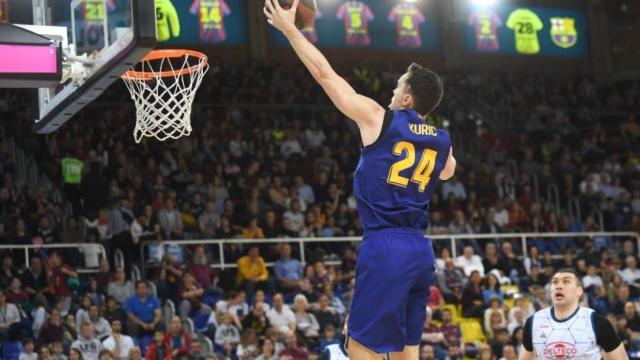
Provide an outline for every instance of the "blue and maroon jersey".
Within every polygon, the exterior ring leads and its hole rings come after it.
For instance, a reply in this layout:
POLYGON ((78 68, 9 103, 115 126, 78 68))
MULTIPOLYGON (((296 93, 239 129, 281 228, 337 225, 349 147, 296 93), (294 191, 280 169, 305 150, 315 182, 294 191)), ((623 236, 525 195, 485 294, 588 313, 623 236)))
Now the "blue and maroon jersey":
POLYGON ((399 110, 387 113, 381 135, 375 142, 362 149, 360 160, 354 175, 354 192, 361 220, 365 233, 392 228, 413 229, 424 230, 428 224, 428 211, 430 198, 439 183, 439 177, 447 162, 451 146, 451 141, 448 132, 428 124, 413 110, 399 110))
POLYGON ((226 41, 226 34, 224 22, 224 17, 231 14, 231 9, 225 0, 195 0, 190 7, 190 13, 198 16, 199 20, 200 34, 200 39, 203 41, 216 43, 226 41))
POLYGON ((478 51, 485 51, 490 52, 499 50, 500 46, 498 36, 497 29, 503 25, 503 20, 496 12, 490 9, 479 9, 479 10, 472 12, 469 16, 467 20, 469 26, 473 26, 476 39, 476 47, 478 51))
POLYGON ((389 21, 396 23, 396 28, 399 47, 408 48, 418 48, 422 46, 422 41, 420 31, 420 24, 424 23, 426 19, 422 11, 413 4, 409 3, 401 3, 393 6, 388 16, 389 21))
POLYGON ((338 8, 336 15, 339 20, 343 20, 345 25, 346 43, 350 46, 369 46, 371 41, 369 34, 368 23, 375 18, 374 14, 370 7, 359 0, 352 0, 344 3, 338 8))

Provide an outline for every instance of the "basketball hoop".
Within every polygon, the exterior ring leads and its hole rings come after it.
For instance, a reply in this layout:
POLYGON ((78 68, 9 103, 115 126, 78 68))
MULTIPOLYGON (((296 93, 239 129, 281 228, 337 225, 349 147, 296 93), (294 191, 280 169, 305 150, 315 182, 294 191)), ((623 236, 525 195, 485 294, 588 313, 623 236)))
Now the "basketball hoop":
POLYGON ((190 121, 192 104, 196 93, 209 66, 207 56, 199 52, 188 50, 153 50, 135 68, 126 72, 122 77, 134 101, 136 109, 136 125, 134 131, 134 139, 138 144, 143 137, 154 137, 160 141, 175 139, 190 135, 192 129, 190 121))

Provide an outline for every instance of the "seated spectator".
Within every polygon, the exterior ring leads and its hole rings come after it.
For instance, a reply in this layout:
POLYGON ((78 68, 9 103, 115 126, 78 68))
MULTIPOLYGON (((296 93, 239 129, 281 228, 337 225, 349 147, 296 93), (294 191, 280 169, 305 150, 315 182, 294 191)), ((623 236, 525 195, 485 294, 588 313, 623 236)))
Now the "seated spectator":
POLYGON ((242 328, 241 319, 249 313, 249 307, 246 302, 246 298, 245 293, 241 291, 237 292, 232 290, 228 295, 228 300, 221 300, 216 303, 216 311, 223 313, 226 313, 230 315, 234 324, 238 329, 242 328))
POLYGON ((529 276, 523 279, 521 283, 521 290, 534 294, 535 294, 535 288, 539 287, 543 287, 547 285, 548 280, 547 276, 541 272, 540 268, 536 266, 532 266, 529 276))
POLYGON ((213 310, 208 305, 201 302, 204 291, 196 281, 194 277, 191 273, 185 272, 183 276, 183 281, 180 288, 180 295, 182 299, 179 306, 179 313, 181 318, 185 319, 193 314, 198 313, 204 316, 209 316, 213 310))
POLYGON ((34 351, 35 347, 33 339, 29 338, 22 342, 23 345, 22 350, 19 355, 19 360, 38 360, 38 354, 34 351))
POLYGON ((325 285, 328 283, 331 284, 332 280, 330 277, 326 267, 323 261, 318 261, 313 264, 314 274, 311 278, 311 282, 313 286, 315 293, 319 295, 324 292, 325 285))
POLYGON ((51 359, 54 360, 68 360, 68 358, 65 354, 64 346, 62 342, 61 341, 57 341, 51 344, 50 343, 51 359))
POLYGON ((142 353, 141 349, 137 346, 135 346, 129 351, 129 355, 127 359, 128 360, 142 360, 142 353))
POLYGON ((71 348, 69 351, 69 360, 84 360, 82 354, 80 350, 78 349, 71 348))
POLYGON ((123 360, 128 359, 129 353, 133 349, 134 345, 133 339, 129 336, 122 334, 122 323, 120 319, 113 319, 111 323, 112 334, 103 341, 102 344, 104 349, 111 351, 116 359, 123 360))
POLYGON ((91 323, 86 321, 81 324, 80 330, 80 334, 77 340, 71 344, 71 348, 79 350, 84 360, 98 360, 98 355, 103 349, 102 344, 99 340, 94 337, 94 332, 91 323))
POLYGON ((291 258, 291 246, 286 243, 280 245, 280 258, 276 263, 274 267, 274 272, 275 278, 278 284, 278 288, 285 292, 294 291, 300 289, 301 283, 303 276, 303 266, 299 260, 291 258))
POLYGON ((75 316, 76 320, 76 329, 79 333, 82 322, 89 321, 89 310, 92 303, 91 298, 87 295, 83 295, 80 301, 80 306, 76 312, 75 316))
POLYGON ((508 322, 514 321, 515 317, 514 315, 517 310, 522 310, 525 320, 534 314, 535 310, 532 302, 528 301, 527 298, 520 294, 514 294, 514 304, 509 310, 507 318, 508 322))
POLYGON ((455 261, 455 266, 463 270, 466 276, 470 276, 473 271, 477 271, 481 277, 484 277, 485 270, 483 265, 482 260, 479 256, 474 254, 474 248, 471 246, 465 246, 463 251, 463 255, 458 256, 455 261))
MULTIPOLYGON (((440 332, 438 327, 432 320, 432 310, 429 308, 427 308, 427 315, 425 321, 421 338, 421 342, 423 345, 427 344, 432 345, 441 349, 446 348, 448 344, 446 336, 443 332, 440 332)), ((447 311, 449 316, 451 315, 449 310, 446 309, 442 312, 447 311)))
POLYGON ((449 346, 445 360, 463 360, 463 354, 461 348, 458 346, 452 345, 450 346, 449 346))
POLYGON ((486 335, 489 339, 493 338, 494 332, 495 330, 505 328, 507 327, 507 323, 506 318, 504 311, 501 307, 501 301, 497 298, 493 298, 490 302, 489 306, 484 312, 484 322, 483 322, 486 335))
POLYGON ((505 346, 509 343, 510 339, 506 328, 501 328, 503 329, 498 329, 494 331, 494 335, 493 339, 488 340, 494 353, 497 359, 503 357, 502 351, 505 346))
POLYGON ((607 292, 604 286, 595 286, 594 294, 595 295, 589 298, 589 306, 600 315, 605 316, 611 312, 609 302, 607 296, 607 292))
POLYGON ((126 276, 124 267, 117 267, 115 273, 114 280, 109 283, 107 289, 107 294, 115 299, 117 303, 121 305, 125 303, 127 299, 133 295, 135 291, 134 287, 132 282, 126 279, 126 276))
POLYGON ((273 296, 273 306, 271 310, 267 312, 267 317, 272 326, 277 330, 277 332, 283 336, 296 331, 296 321, 294 313, 290 309, 288 305, 284 304, 284 300, 282 294, 278 293, 273 296))
MULTIPOLYGON (((75 322, 75 316, 71 314, 67 314, 62 325, 62 333, 63 343, 65 347, 69 347, 74 341, 78 339, 78 333, 75 322)), ((43 325, 40 336, 41 338, 43 335, 45 326, 43 325)), ((53 309, 51 313, 50 320, 53 316, 53 309)), ((61 313, 57 310, 58 314, 61 313)))
POLYGON ((29 302, 29 298, 27 293, 22 289, 22 285, 20 280, 18 277, 14 277, 11 281, 11 285, 10 286, 5 294, 8 303, 12 303, 14 304, 24 311, 24 310, 28 308, 29 302))
POLYGON ((31 315, 32 323, 33 336, 37 339, 39 335, 40 330, 45 321, 47 317, 47 308, 48 306, 46 297, 41 293, 36 296, 32 305, 31 315))
POLYGON ((242 334, 238 345, 236 351, 236 355, 239 360, 252 360, 256 358, 260 353, 260 349, 258 346, 258 339, 256 333, 251 329, 245 329, 242 334))
POLYGON ((232 324, 232 320, 231 316, 227 313, 223 313, 221 316, 221 322, 217 328, 215 334, 214 343, 219 347, 224 348, 230 345, 235 349, 236 346, 240 340, 240 335, 238 329, 232 324))
POLYGON ((253 304, 262 303, 265 311, 265 314, 269 309, 270 311, 271 307, 268 303, 264 302, 266 301, 266 296, 263 290, 257 290, 254 296, 253 304))
POLYGON ((100 308, 104 308, 105 297, 103 289, 98 289, 97 281, 93 278, 89 278, 89 286, 85 294, 87 296, 90 298, 92 303, 96 305, 100 308))
POLYGON ((273 283, 269 278, 269 274, 264 260, 260 255, 258 246, 251 246, 248 251, 248 255, 241 257, 238 261, 238 281, 239 285, 244 287, 245 291, 250 298, 252 297, 256 288, 260 288, 269 294, 273 294, 273 283))
POLYGON ((109 284, 113 281, 114 275, 111 271, 109 261, 106 259, 101 259, 99 265, 99 271, 94 277, 98 283, 98 287, 102 289, 107 289, 109 284))
MULTIPOLYGON (((51 309, 51 314, 49 314, 49 318, 43 323, 38 334, 38 347, 40 348, 56 342, 61 342, 64 340, 63 335, 63 329, 60 317, 60 312, 56 309, 51 309)), ((68 338, 68 344, 74 341, 78 337, 68 338)), ((73 329, 75 333, 75 326, 73 329)))
POLYGON ((121 307, 117 305, 115 298, 108 296, 106 300, 106 304, 103 313, 103 317, 110 323, 115 319, 121 320, 121 324, 126 324, 127 316, 125 310, 121 307))
POLYGON ((486 244, 484 258, 482 259, 482 263, 485 271, 488 272, 492 271, 493 269, 497 269, 503 273, 509 272, 504 263, 497 251, 496 243, 490 242, 486 244))
POLYGON ((502 352, 503 350, 503 356, 498 360, 516 360, 517 356, 516 351, 514 346, 510 344, 503 346, 502 352))
POLYGON ((496 358, 493 353, 492 347, 487 344, 481 344, 476 359, 479 360, 495 360, 496 358))
POLYGON ((20 325, 20 314, 17 306, 6 301, 6 295, 0 290, 0 342, 4 342, 9 340, 10 334, 16 332, 20 325))
POLYGON ((254 359, 257 360, 278 360, 278 356, 276 355, 275 348, 274 344, 272 340, 268 338, 265 338, 262 342, 262 346, 261 346, 259 355, 254 359))
POLYGON ((485 284, 483 290, 483 302, 485 306, 488 306, 491 299, 498 298, 501 302, 504 301, 504 294, 500 288, 500 283, 496 275, 492 274, 488 274, 485 280, 485 284))
POLYGON ((182 279, 183 273, 179 266, 171 255, 165 254, 162 258, 160 267, 158 271, 157 291, 159 298, 163 300, 170 299, 177 303, 179 292, 179 287, 182 279))
POLYGON ((165 327, 161 324, 159 324, 154 327, 154 332, 153 341, 150 342, 147 347, 145 356, 145 360, 172 360, 171 349, 169 343, 164 341, 165 337, 165 327))
POLYGON ((335 328, 339 328, 341 323, 340 318, 337 312, 334 308, 330 306, 329 297, 323 294, 319 296, 318 304, 319 308, 315 311, 315 315, 318 322, 320 326, 320 330, 322 333, 327 325, 331 325, 335 328))
POLYGON ((263 337, 266 335, 267 329, 271 326, 265 312, 264 307, 265 303, 260 302, 255 303, 251 312, 246 316, 242 320, 242 329, 252 329, 258 337, 263 337))
MULTIPOLYGON (((456 346, 463 350, 462 333, 460 327, 453 322, 451 311, 448 309, 442 310, 442 323, 438 330, 438 331, 444 335, 446 342, 447 346, 456 346)), ((436 353, 440 354, 440 351, 436 351, 436 353)))
POLYGON ((640 293, 639 288, 640 290, 640 270, 637 266, 637 261, 636 257, 632 256, 627 256, 625 262, 626 268, 620 272, 620 274, 624 282, 625 282, 631 286, 632 293, 640 293))
POLYGON ((514 312, 513 318, 509 323, 507 326, 507 330, 508 330, 510 336, 513 336, 515 329, 519 328, 520 327, 524 327, 526 320, 525 314, 524 310, 520 308, 514 307, 515 311, 514 312))
POLYGON ((447 302, 453 302, 454 300, 453 288, 457 286, 457 287, 461 288, 464 284, 465 279, 465 275, 461 269, 455 267, 453 258, 447 258, 444 262, 444 267, 443 271, 438 271, 436 274, 438 287, 442 292, 447 302))
POLYGON ((524 265, 527 275, 530 275, 531 269, 533 267, 542 267, 542 263, 540 259, 539 252, 538 248, 533 246, 531 247, 530 247, 528 251, 528 255, 524 260, 524 265))
POLYGON ((128 318, 128 326, 129 334, 134 337, 140 337, 146 335, 151 335, 155 328, 161 319, 161 314, 159 302, 154 296, 148 294, 147 284, 143 281, 138 281, 136 285, 136 294, 127 299, 125 306, 125 310, 128 318))
POLYGON ((242 237, 246 239, 264 239, 265 237, 262 228, 258 225, 258 221, 257 217, 252 217, 247 226, 242 231, 242 237))
POLYGON ((319 337, 320 331, 320 327, 316 318, 312 313, 308 311, 309 307, 308 301, 304 295, 299 294, 295 297, 293 306, 295 314, 296 324, 296 328, 304 337, 307 342, 315 340, 319 337))
POLYGON ((204 288, 204 293, 207 294, 222 295, 223 291, 215 286, 214 281, 216 280, 214 271, 209 264, 204 246, 198 245, 195 249, 192 257, 187 266, 186 271, 190 273, 195 277, 195 281, 204 288))
POLYGON ((169 349, 172 358, 177 359, 183 356, 188 354, 191 342, 191 336, 187 332, 183 330, 183 326, 180 317, 174 315, 171 319, 169 330, 165 335, 164 340, 165 344, 165 348, 169 349))
POLYGON ((100 316, 98 306, 93 304, 89 307, 89 321, 91 322, 94 333, 95 338, 102 341, 111 335, 112 331, 111 327, 107 321, 102 317, 100 316))
POLYGON ((174 200, 168 197, 164 201, 164 207, 158 213, 158 222, 163 232, 164 238, 169 239, 180 239, 183 237, 183 233, 184 227, 182 217, 180 211, 177 210, 174 205, 174 200))
POLYGON ((621 285, 618 292, 617 300, 611 304, 611 310, 613 314, 618 315, 624 315, 624 307, 627 302, 631 300, 630 291, 630 286, 626 284, 621 285))
POLYGON ((309 355, 307 350, 299 345, 297 337, 295 332, 291 332, 285 336, 285 348, 279 354, 280 358, 287 357, 292 360, 307 360, 309 355))
POLYGON ((421 349, 420 356, 420 360, 435 360, 435 356, 434 349, 432 346, 428 345, 424 345, 421 349))
POLYGON ((504 241, 501 246, 502 250, 502 258, 504 259, 505 267, 510 270, 509 272, 504 275, 512 278, 521 277, 527 275, 522 261, 518 259, 518 256, 514 253, 512 244, 508 241, 504 241))
POLYGON ((469 281, 462 294, 462 313, 464 317, 482 318, 483 308, 483 300, 481 284, 482 280, 479 271, 473 271, 470 276, 469 281))
POLYGON ((321 351, 327 348, 328 346, 336 344, 342 344, 342 339, 338 335, 335 328, 331 325, 327 325, 324 330, 321 338, 319 347, 321 351))
POLYGON ((22 274, 21 281, 24 288, 32 301, 36 294, 45 290, 48 286, 47 277, 42 265, 42 261, 39 256, 35 256, 31 258, 29 267, 22 274))

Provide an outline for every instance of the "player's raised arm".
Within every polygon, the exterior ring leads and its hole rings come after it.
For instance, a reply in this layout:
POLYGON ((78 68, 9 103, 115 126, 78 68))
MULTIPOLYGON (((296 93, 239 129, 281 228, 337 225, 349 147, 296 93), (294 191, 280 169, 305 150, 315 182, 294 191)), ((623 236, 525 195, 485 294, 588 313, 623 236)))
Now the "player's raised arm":
POLYGON ((373 100, 359 94, 341 77, 336 73, 322 53, 302 35, 295 25, 296 10, 300 0, 295 0, 289 10, 283 9, 277 0, 265 0, 265 6, 264 11, 269 23, 278 29, 286 36, 297 55, 307 68, 316 81, 321 85, 331 100, 340 111, 358 124, 365 145, 374 141, 378 137, 383 121, 385 109, 373 100))
POLYGON ((448 180, 454 175, 457 163, 457 162, 453 155, 453 150, 451 146, 449 154, 445 167, 442 171, 440 175, 440 180, 448 180))

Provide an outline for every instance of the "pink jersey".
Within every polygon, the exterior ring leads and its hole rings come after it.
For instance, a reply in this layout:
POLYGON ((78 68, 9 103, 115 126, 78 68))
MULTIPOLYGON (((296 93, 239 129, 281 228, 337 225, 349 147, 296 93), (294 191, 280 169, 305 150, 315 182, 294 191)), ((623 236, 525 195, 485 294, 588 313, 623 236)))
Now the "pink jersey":
POLYGON ((468 22, 469 26, 474 26, 474 28, 476 39, 476 46, 477 50, 491 52, 499 50, 500 48, 497 31, 497 29, 503 25, 503 20, 495 11, 488 9, 480 9, 471 13, 468 18, 468 22))
POLYGON ((397 39, 399 47, 410 48, 419 48, 422 44, 420 32, 420 24, 426 21, 424 14, 413 4, 407 3, 401 3, 393 6, 388 16, 388 20, 396 23, 397 39))
POLYGON ((194 15, 198 14, 200 25, 200 39, 204 41, 209 41, 214 43, 219 42, 223 42, 226 38, 226 33, 224 25, 224 16, 227 16, 231 14, 231 9, 225 0, 195 0, 190 7, 190 13, 194 15))
POLYGON ((344 3, 338 8, 336 17, 340 20, 344 20, 346 37, 346 43, 351 46, 369 46, 371 41, 368 31, 368 22, 374 20, 374 14, 370 8, 360 0, 352 0, 344 3))

